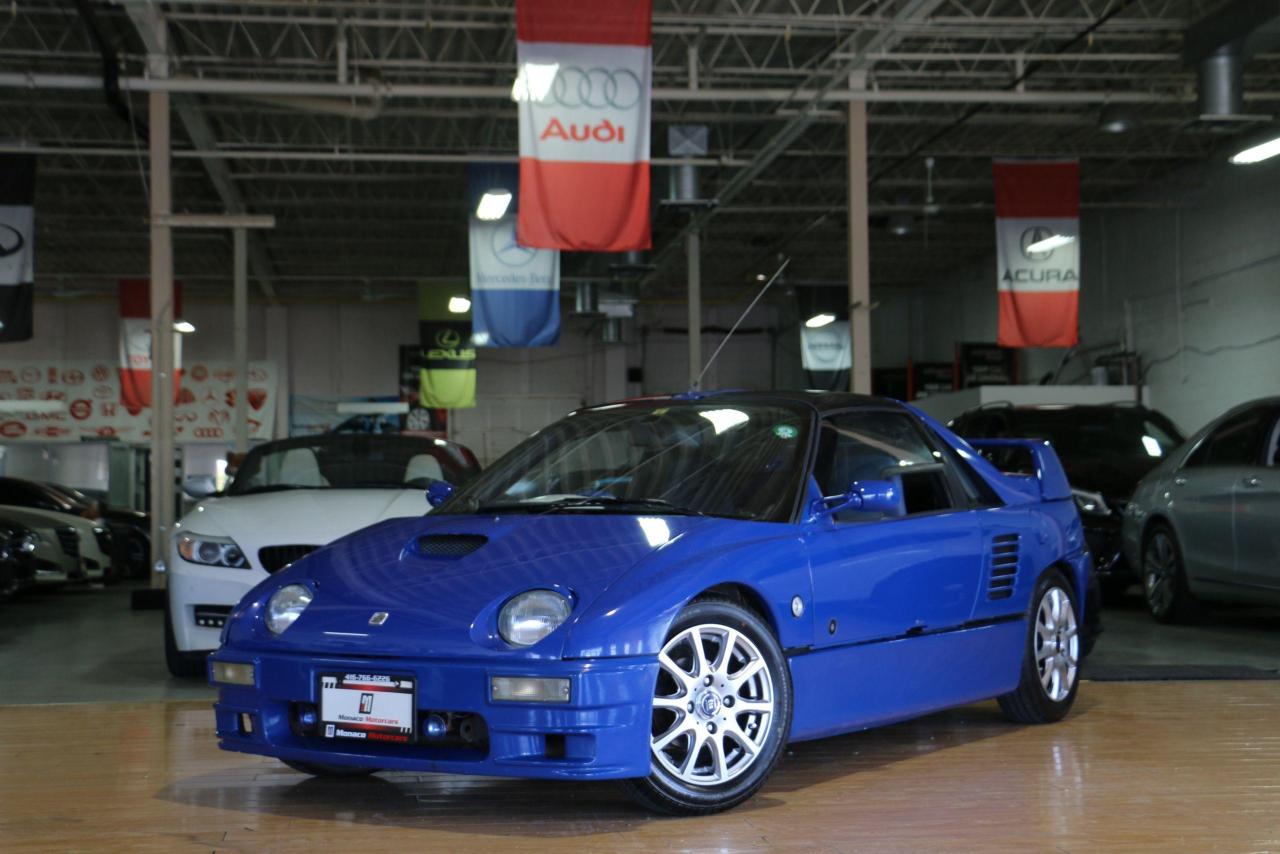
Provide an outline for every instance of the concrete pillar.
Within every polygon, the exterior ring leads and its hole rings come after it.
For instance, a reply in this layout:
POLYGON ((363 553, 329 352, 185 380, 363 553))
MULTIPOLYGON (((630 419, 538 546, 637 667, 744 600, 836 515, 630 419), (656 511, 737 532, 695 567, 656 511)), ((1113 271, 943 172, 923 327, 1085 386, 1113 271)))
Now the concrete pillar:
POLYGON ((856 393, 869 394, 871 390, 871 346, 869 278, 869 248, 866 101, 853 101, 848 104, 848 217, 849 287, 848 294, 852 361, 850 373, 850 390, 856 393))
MULTIPOLYGON (((151 347, 152 351, 152 402, 150 474, 152 567, 151 587, 162 587, 165 579, 155 571, 157 562, 167 560, 169 537, 172 531, 175 510, 174 421, 174 297, 171 228, 162 221, 171 213, 170 146, 170 97, 167 91, 149 93, 151 251, 150 270, 151 347)), ((153 72, 166 70, 163 55, 153 58, 153 72)), ((163 43, 164 26, 161 20, 156 26, 163 43)))
POLYGON ((703 368, 701 331, 702 327, 700 252, 700 233, 695 230, 688 235, 686 244, 688 273, 688 345, 689 367, 689 389, 697 389, 699 385, 699 376, 703 368))
POLYGON ((247 231, 244 227, 233 228, 234 258, 233 310, 233 339, 235 383, 234 434, 234 451, 240 455, 248 451, 248 322, 247 299, 247 272, 248 266, 247 231))

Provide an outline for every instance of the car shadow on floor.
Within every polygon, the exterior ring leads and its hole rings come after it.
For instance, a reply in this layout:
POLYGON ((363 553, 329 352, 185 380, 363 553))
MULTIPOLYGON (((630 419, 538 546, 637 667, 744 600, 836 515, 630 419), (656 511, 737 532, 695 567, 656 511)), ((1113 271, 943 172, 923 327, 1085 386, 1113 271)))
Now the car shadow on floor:
MULTIPOLYGON (((183 779, 162 788, 156 798, 175 804, 310 820, 337 820, 369 825, 440 830, 475 835, 568 838, 631 830, 649 822, 665 820, 634 805, 619 786, 606 783, 584 783, 392 772, 352 780, 307 778, 274 762, 249 759, 247 765, 183 779)), ((989 739, 1014 736, 1024 728, 1004 721, 994 701, 939 713, 905 723, 842 736, 790 745, 771 779, 755 797, 728 815, 743 816, 784 806, 789 795, 835 780, 844 780, 882 767, 917 761, 936 752, 966 747, 989 739)), ((1083 694, 1069 719, 1088 714, 1091 704, 1083 694)))

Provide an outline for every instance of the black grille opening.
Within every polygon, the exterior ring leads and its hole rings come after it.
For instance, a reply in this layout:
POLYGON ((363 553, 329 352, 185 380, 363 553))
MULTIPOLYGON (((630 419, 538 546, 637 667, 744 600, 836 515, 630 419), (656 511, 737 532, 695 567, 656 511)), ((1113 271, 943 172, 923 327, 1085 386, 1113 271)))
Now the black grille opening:
POLYGON ((56 535, 62 550, 66 555, 79 558, 80 554, 80 543, 79 538, 74 528, 68 527, 61 527, 56 530, 56 535))
POLYGON ((318 548, 318 545, 293 544, 269 546, 261 548, 258 553, 259 562, 268 573, 275 573, 285 568, 318 548))
POLYGON ((195 605, 194 610, 194 618, 197 625, 201 627, 222 629, 232 609, 232 606, 214 605, 195 605))
POLYGON ((1012 596, 1016 580, 1019 557, 1019 534, 1004 534, 993 537, 991 552, 988 594, 990 600, 1006 599, 1012 596))
POLYGON ((430 558, 447 559, 457 559, 473 553, 487 543, 488 538, 482 535, 456 534, 423 535, 417 539, 417 550, 419 555, 430 558))

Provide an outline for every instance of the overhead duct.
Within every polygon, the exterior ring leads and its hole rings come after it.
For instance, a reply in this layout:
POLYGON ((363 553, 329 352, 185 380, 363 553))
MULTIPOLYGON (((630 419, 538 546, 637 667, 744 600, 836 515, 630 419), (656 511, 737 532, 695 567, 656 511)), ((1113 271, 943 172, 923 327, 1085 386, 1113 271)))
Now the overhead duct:
POLYGON ((1240 125, 1269 120, 1271 116, 1245 113, 1243 64, 1255 52, 1280 44, 1280 0, 1233 0, 1191 26, 1185 34, 1183 55, 1185 63, 1197 69, 1199 118, 1194 124, 1210 130, 1230 130, 1240 125))
POLYGON ((1228 120, 1244 114, 1243 102, 1243 63, 1240 42, 1232 42, 1221 46, 1199 61, 1198 72, 1198 101, 1201 121, 1228 120))

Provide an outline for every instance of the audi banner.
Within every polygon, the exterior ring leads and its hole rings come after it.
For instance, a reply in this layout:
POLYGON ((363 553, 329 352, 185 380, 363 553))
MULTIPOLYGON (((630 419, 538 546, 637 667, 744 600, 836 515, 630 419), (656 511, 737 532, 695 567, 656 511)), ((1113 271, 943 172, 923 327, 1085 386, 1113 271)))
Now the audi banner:
MULTIPOLYGON (((119 301, 121 313, 119 378, 120 382, 120 403, 134 416, 152 405, 152 342, 150 316, 150 281, 145 280, 122 280, 119 285, 119 301)), ((173 382, 175 402, 179 395, 182 375, 181 334, 174 332, 174 372, 173 382)), ((180 283, 174 282, 174 320, 181 318, 182 288, 180 283)))
POLYGON ((1007 347, 1070 347, 1078 342, 1079 234, 1079 166, 1077 161, 1032 162, 1024 161, 995 161, 993 165, 998 268, 998 344, 1007 347))
POLYGON ((511 93, 519 108, 520 188, 517 235, 521 246, 549 249, 615 252, 650 248, 650 190, 651 0, 517 0, 518 74, 511 93))
POLYGON ((30 340, 33 334, 34 243, 34 199, 36 160, 35 155, 0 154, 0 343, 30 340))

